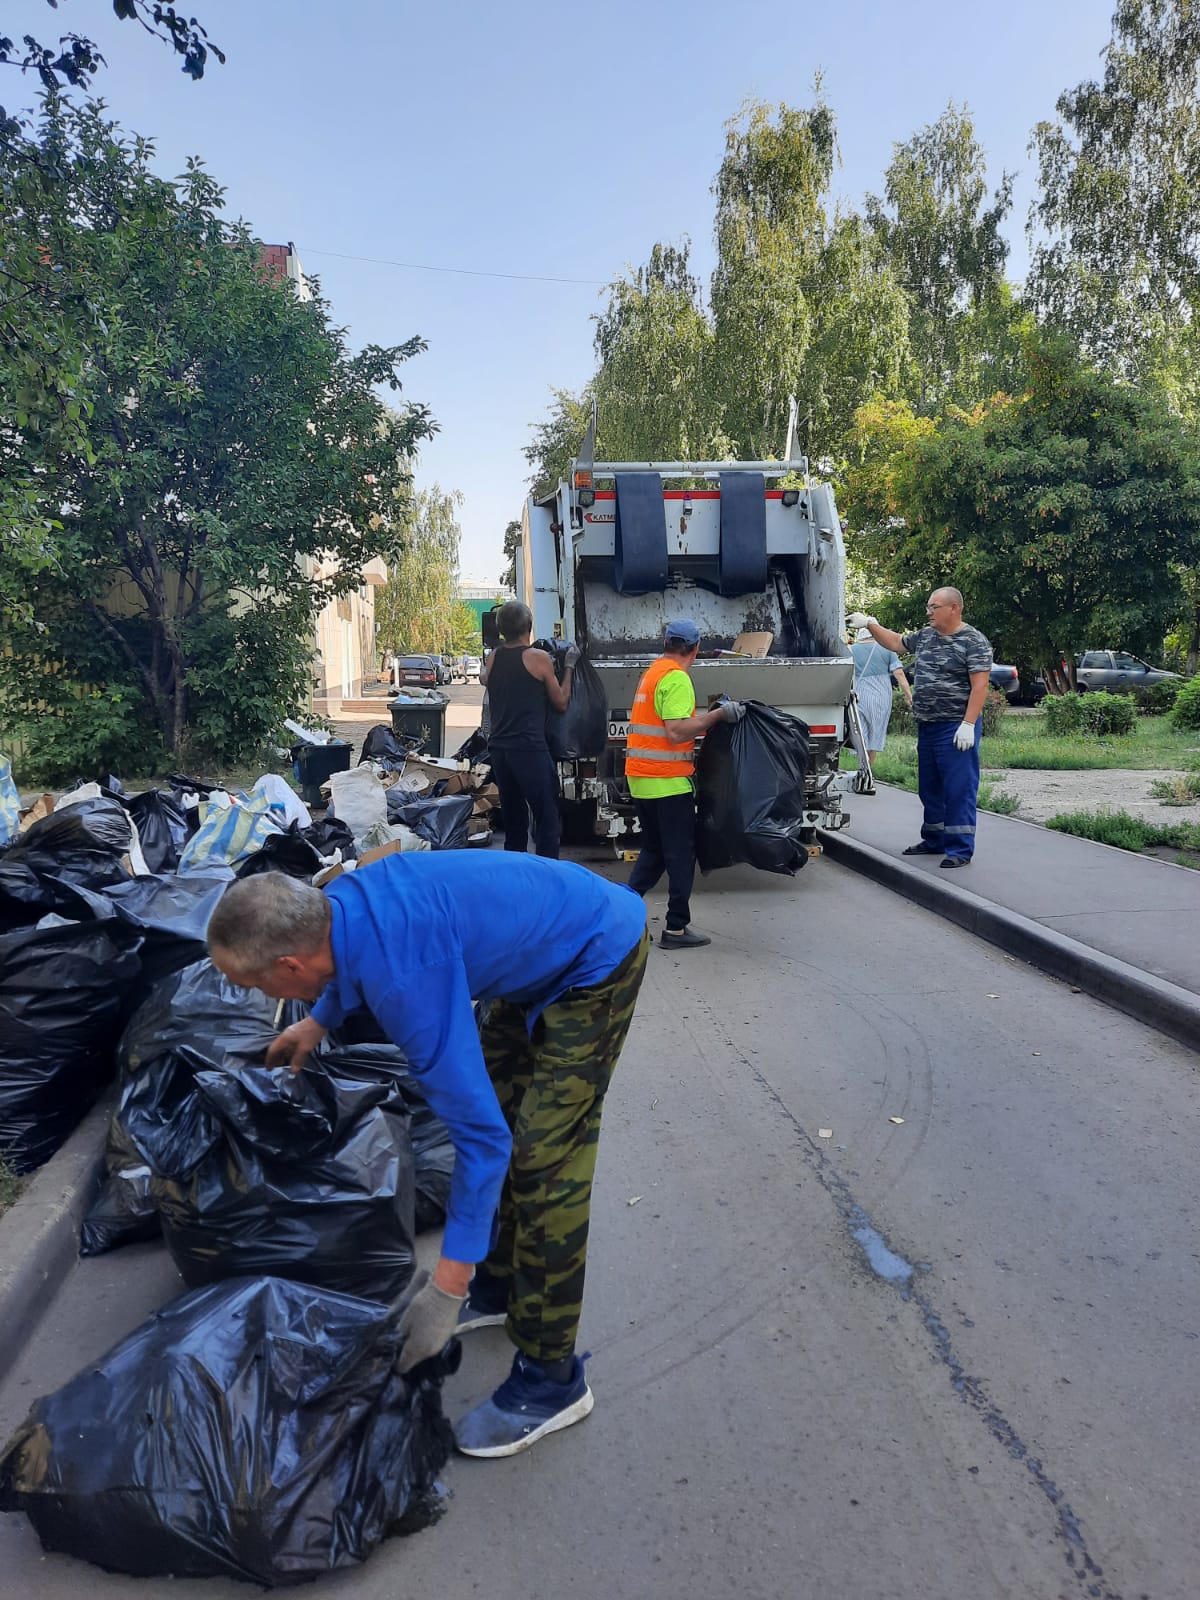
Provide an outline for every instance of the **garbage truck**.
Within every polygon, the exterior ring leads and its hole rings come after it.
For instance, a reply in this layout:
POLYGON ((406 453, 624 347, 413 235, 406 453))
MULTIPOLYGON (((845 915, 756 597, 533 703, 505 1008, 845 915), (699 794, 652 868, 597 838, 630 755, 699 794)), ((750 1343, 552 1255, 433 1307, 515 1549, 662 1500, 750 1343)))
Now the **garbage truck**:
POLYGON ((810 736, 803 839, 818 854, 817 830, 839 829, 847 822, 837 767, 844 740, 859 750, 860 784, 871 785, 853 694, 853 659, 844 639, 845 561, 841 527, 832 488, 811 478, 807 460, 796 451, 794 406, 783 460, 736 462, 595 461, 595 416, 566 476, 550 494, 526 499, 516 554, 516 592, 533 612, 533 639, 574 640, 596 669, 608 700, 608 741, 597 757, 558 763, 565 834, 579 842, 589 834, 612 840, 619 850, 624 836, 637 833, 637 818, 623 771, 630 710, 640 674, 661 652, 664 624, 674 616, 693 617, 701 630, 701 655, 690 670, 701 709, 721 696, 764 702, 804 720, 810 736))

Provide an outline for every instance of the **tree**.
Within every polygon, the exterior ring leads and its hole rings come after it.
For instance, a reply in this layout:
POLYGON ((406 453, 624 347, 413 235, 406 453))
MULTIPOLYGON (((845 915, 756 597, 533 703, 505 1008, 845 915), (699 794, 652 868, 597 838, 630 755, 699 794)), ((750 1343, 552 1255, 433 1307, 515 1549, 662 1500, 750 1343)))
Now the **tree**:
POLYGON ((1181 601, 1178 565, 1194 565, 1200 552, 1200 444, 1163 403, 1081 363, 1064 337, 1038 334, 1025 345, 1026 386, 1020 395, 946 417, 935 429, 908 430, 900 454, 881 475, 880 503, 893 517, 870 547, 897 586, 953 583, 964 592, 969 616, 1012 657, 1052 670, 1098 641, 1144 653, 1158 647, 1181 601))
POLYGON ((591 384, 578 394, 562 389, 552 389, 553 399, 549 415, 540 422, 532 425, 532 440, 523 451, 526 461, 533 470, 529 480, 535 498, 541 498, 553 492, 560 480, 568 475, 570 462, 576 455, 591 420, 592 410, 592 388, 591 384))
POLYGON ((469 654, 476 655, 481 653, 481 630, 478 615, 472 607, 461 601, 455 604, 451 612, 448 642, 448 653, 458 656, 469 654))
POLYGON ((1179 411, 1195 418, 1200 410, 1198 310, 1200 306, 1200 102, 1196 93, 1200 64, 1200 10, 1189 0, 1118 0, 1102 82, 1087 81, 1064 93, 1058 101, 1059 122, 1038 124, 1033 137, 1039 165, 1039 193, 1030 215, 1030 234, 1041 233, 1030 269, 1029 292, 1040 313, 1072 334, 1089 358, 1124 378, 1160 387, 1179 411))
MULTIPOLYGON (((74 33, 60 37, 56 46, 44 44, 28 33, 18 46, 12 38, 0 35, 0 64, 35 72, 47 91, 66 85, 88 88, 100 67, 107 63, 93 40, 74 33)), ((134 21, 153 36, 169 44, 182 59, 182 70, 196 81, 203 76, 210 51, 223 65, 226 55, 208 39, 207 33, 197 19, 177 12, 173 5, 154 0, 112 0, 112 10, 119 20, 134 21)), ((57 10, 61 0, 47 0, 48 5, 57 10)))
POLYGON ((400 389, 399 364, 423 348, 421 339, 351 355, 317 288, 308 302, 267 274, 246 227, 223 220, 221 189, 196 161, 172 184, 153 175, 151 143, 127 139, 98 106, 68 107, 51 92, 36 139, 0 141, 0 192, 21 197, 0 219, 0 257, 22 277, 0 303, 0 457, 23 488, 1 504, 0 595, 25 593, 27 609, 9 616, 9 653, 0 659, 0 713, 9 727, 30 729, 46 768, 177 758, 188 743, 228 759, 253 751, 306 696, 315 612, 360 583, 362 564, 386 548, 417 444, 433 430, 424 406, 388 411, 376 396, 379 385, 400 389))
POLYGON ((399 537, 388 557, 388 580, 376 598, 377 631, 382 646, 398 652, 444 653, 452 637, 461 530, 456 515, 464 497, 457 491, 443 491, 436 483, 428 490, 413 494, 406 505, 398 530, 399 537))
POLYGON ((506 525, 503 536, 503 551, 507 564, 499 580, 502 587, 510 591, 516 591, 516 550, 520 539, 522 524, 519 519, 512 519, 506 525))
POLYGON ((726 151, 713 187, 716 198, 715 233, 718 258, 711 291, 714 326, 714 385, 722 400, 723 425, 743 457, 758 458, 782 452, 790 398, 800 390, 803 364, 811 342, 814 317, 811 293, 817 280, 827 221, 826 202, 837 151, 835 118, 822 99, 818 81, 815 107, 806 111, 751 102, 726 127, 726 151))
POLYGON ((599 364, 595 385, 601 452, 605 460, 704 459, 713 447, 714 423, 709 390, 714 336, 702 303, 700 285, 690 272, 689 247, 686 240, 680 247, 655 243, 648 263, 610 284, 608 306, 596 325, 595 349, 599 364))
POLYGON ((985 156, 968 111, 951 103, 939 119, 896 147, 885 177, 884 197, 868 197, 867 217, 904 289, 908 306, 909 369, 904 375, 903 391, 922 414, 935 414, 946 401, 968 404, 1011 385, 1013 368, 1019 361, 1019 342, 1006 334, 1014 307, 1003 277, 1008 247, 1000 230, 1011 207, 1012 178, 1005 173, 989 203, 985 156))

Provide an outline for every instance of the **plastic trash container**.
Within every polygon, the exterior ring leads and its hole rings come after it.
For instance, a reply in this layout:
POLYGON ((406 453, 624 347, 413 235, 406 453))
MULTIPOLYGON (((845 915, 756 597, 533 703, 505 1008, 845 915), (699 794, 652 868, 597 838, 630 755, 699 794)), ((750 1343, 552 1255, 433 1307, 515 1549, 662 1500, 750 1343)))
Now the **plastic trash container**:
POLYGON ((423 753, 436 757, 444 755, 444 732, 447 701, 426 701, 416 702, 393 701, 390 706, 393 731, 399 738, 418 739, 423 753))
POLYGON ((291 752, 296 779, 301 784, 301 797, 308 806, 320 806, 322 802, 320 788, 333 773, 350 770, 352 747, 349 743, 340 742, 321 745, 300 744, 292 747, 291 752))

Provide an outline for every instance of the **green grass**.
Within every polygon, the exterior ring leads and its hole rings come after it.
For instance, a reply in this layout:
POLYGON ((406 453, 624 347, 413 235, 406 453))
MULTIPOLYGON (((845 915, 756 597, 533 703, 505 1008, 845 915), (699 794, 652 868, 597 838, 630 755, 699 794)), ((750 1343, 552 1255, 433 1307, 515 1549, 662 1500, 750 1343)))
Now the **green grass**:
POLYGON ((1193 769, 1176 774, 1172 779, 1156 780, 1151 784, 1150 793, 1164 804, 1173 806, 1192 805, 1200 800, 1200 770, 1193 769))
POLYGON ((24 1185, 24 1180, 18 1177, 4 1157, 0 1155, 0 1216, 18 1199, 24 1185))
MULTIPOLYGON (((1139 718, 1133 734, 1103 739, 1083 734, 1051 736, 1044 731, 1044 716, 1036 712, 1031 715, 1006 715, 998 734, 984 738, 980 751, 984 767, 1003 770, 1060 770, 1161 769, 1182 771, 1195 766, 1200 735, 1175 730, 1166 716, 1139 718)), ((877 757, 875 772, 878 779, 915 790, 916 735, 898 733, 889 735, 887 747, 877 757)), ((851 755, 847 769, 853 770, 854 760, 851 755)))
POLYGON ((1047 820, 1046 827, 1134 852, 1150 848, 1171 848, 1200 852, 1200 825, 1183 823, 1161 825, 1149 823, 1124 811, 1079 811, 1061 814, 1047 820))

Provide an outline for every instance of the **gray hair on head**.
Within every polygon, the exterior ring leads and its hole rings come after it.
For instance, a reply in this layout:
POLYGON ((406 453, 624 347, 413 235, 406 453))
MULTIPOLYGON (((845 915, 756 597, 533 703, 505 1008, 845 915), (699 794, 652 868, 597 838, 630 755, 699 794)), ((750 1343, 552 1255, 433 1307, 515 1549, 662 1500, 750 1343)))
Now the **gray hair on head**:
POLYGON ((501 637, 510 642, 523 637, 532 631, 533 617, 530 608, 522 602, 514 600, 505 603, 500 609, 497 616, 497 626, 501 637))
POLYGON ((960 590, 952 586, 943 586, 935 590, 934 594, 945 598, 962 610, 964 603, 963 596, 960 590))
POLYGON ((208 924, 207 941, 209 951, 220 950, 229 964, 243 977, 252 978, 266 974, 281 957, 311 954, 324 946, 331 926, 330 902, 321 891, 278 872, 267 872, 231 884, 219 902, 208 924))

